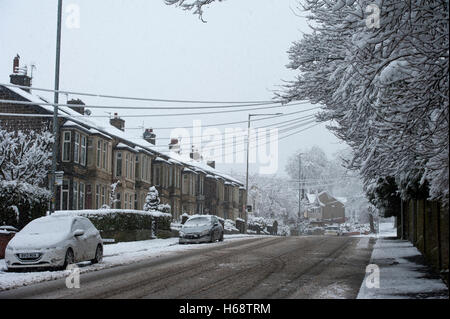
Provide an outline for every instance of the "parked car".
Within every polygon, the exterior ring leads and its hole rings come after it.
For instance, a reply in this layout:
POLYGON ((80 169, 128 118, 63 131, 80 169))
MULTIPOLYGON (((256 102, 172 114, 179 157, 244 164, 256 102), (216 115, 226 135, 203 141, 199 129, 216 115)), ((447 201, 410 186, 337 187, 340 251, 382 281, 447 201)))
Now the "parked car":
POLYGON ((341 235, 341 231, 339 227, 340 226, 329 226, 325 228, 324 235, 340 236, 341 235))
POLYGON ((5 260, 8 270, 34 268, 45 268, 50 267, 65 268, 69 264, 89 260, 93 263, 101 262, 103 255, 103 243, 99 232, 91 222, 86 217, 72 216, 47 216, 33 220, 19 232, 15 236, 7 245, 5 255, 5 260))
POLYGON ((192 215, 184 224, 181 229, 179 233, 179 244, 191 243, 212 242, 218 241, 223 241, 224 237, 224 231, 222 226, 217 217, 213 215, 192 215))

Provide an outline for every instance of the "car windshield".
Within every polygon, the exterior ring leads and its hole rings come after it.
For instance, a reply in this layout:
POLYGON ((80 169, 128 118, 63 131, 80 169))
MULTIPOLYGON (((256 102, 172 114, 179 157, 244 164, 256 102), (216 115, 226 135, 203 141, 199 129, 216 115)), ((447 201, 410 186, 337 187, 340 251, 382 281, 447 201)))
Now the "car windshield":
POLYGON ((331 230, 337 230, 340 228, 336 227, 329 227, 326 229, 331 230))
POLYGON ((61 233, 70 231, 71 223, 71 219, 63 218, 48 217, 46 218, 40 218, 30 222, 27 226, 22 229, 21 233, 24 234, 34 235, 50 233, 61 233))
POLYGON ((196 218, 192 218, 185 222, 185 226, 199 226, 208 225, 211 223, 211 219, 207 217, 194 217, 196 218))

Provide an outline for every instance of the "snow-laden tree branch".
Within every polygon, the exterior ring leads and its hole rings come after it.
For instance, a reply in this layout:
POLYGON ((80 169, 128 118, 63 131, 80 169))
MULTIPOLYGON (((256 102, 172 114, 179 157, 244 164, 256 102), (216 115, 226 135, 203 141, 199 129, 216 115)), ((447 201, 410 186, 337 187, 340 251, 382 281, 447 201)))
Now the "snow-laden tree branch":
POLYGON ((180 6, 183 10, 192 11, 193 11, 194 14, 198 15, 200 19, 204 22, 206 22, 203 18, 203 7, 204 7, 214 2, 218 1, 219 2, 223 0, 164 0, 167 5, 175 5, 180 6))
POLYGON ((366 189, 370 189, 381 179, 391 176, 395 178, 402 196, 406 198, 410 189, 427 185, 431 199, 438 199, 448 206, 448 151, 449 147, 448 128, 449 117, 448 84, 448 44, 448 1, 397 1, 393 0, 379 1, 356 0, 352 1, 305 0, 301 2, 314 26, 314 31, 294 44, 289 51, 290 63, 287 67, 299 71, 296 80, 287 83, 284 91, 277 94, 287 101, 307 99, 325 106, 317 118, 322 121, 330 121, 329 128, 335 135, 349 144, 355 152, 349 167, 359 170, 362 175, 366 189), (367 5, 375 3, 380 8, 379 27, 367 24, 367 5))

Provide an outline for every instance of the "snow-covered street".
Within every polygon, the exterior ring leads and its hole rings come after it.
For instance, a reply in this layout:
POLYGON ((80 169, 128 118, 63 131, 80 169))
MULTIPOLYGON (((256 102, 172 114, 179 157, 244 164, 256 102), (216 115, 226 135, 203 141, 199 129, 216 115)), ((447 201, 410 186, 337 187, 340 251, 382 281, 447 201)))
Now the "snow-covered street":
POLYGON ((378 266, 380 270, 379 277, 379 288, 368 288, 366 282, 368 274, 363 282, 357 299, 389 299, 412 298, 448 298, 448 288, 438 276, 432 273, 428 266, 424 265, 424 258, 417 249, 408 241, 404 240, 392 239, 396 234, 391 224, 385 223, 380 224, 380 233, 373 250, 370 263, 378 266))
MULTIPOLYGON (((143 241, 115 243, 115 244, 104 245, 104 255, 103 262, 94 266, 89 262, 77 264, 80 268, 80 273, 84 273, 126 264, 130 264, 139 261, 150 258, 156 258, 185 251, 205 248, 207 245, 215 245, 220 246, 227 242, 234 241, 243 240, 262 236, 252 235, 225 235, 225 241, 211 244, 178 245, 178 238, 159 239, 143 241)), ((4 259, 0 259, 0 291, 45 281, 53 280, 66 277, 68 273, 67 271, 38 271, 18 273, 16 272, 6 272, 6 267, 4 259)))

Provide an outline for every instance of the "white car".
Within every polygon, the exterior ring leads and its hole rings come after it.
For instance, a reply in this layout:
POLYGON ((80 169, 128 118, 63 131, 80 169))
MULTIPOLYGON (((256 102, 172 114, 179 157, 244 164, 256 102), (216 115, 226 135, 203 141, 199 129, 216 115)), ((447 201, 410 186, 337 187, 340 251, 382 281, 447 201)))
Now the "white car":
POLYGON ((182 227, 179 233, 179 244, 185 244, 190 243, 215 242, 216 240, 223 241, 224 239, 224 231, 222 226, 217 216, 211 215, 193 215, 188 219, 182 227))
POLYGON ((67 265, 83 261, 89 260, 93 263, 101 262, 103 255, 103 243, 99 232, 91 222, 87 218, 78 216, 47 216, 33 220, 14 236, 8 244, 5 253, 5 260, 8 270, 31 268, 40 268, 49 267, 66 268, 67 265))
POLYGON ((337 226, 329 226, 325 228, 324 235, 340 236, 341 234, 340 228, 337 226))

